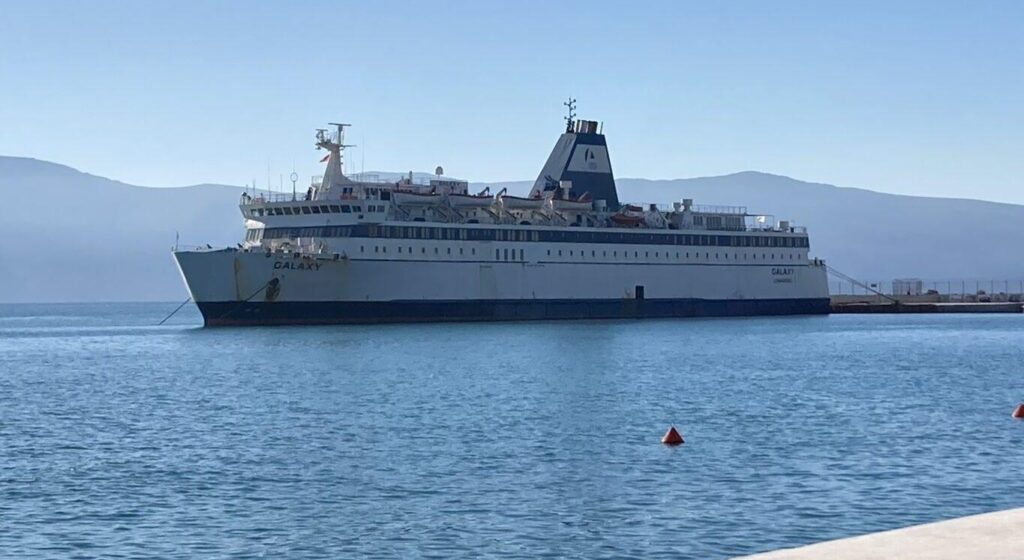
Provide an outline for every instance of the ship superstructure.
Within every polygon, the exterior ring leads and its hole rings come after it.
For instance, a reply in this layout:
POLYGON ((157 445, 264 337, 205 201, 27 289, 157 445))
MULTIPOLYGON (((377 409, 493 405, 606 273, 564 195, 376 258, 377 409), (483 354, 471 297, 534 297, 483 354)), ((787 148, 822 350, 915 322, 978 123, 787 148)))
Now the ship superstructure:
POLYGON ((240 207, 245 223, 246 239, 235 248, 175 250, 175 257, 192 297, 209 325, 708 316, 828 313, 829 303, 824 262, 810 256, 806 230, 738 207, 700 207, 687 199, 665 206, 621 202, 616 188, 606 140, 599 122, 575 119, 571 111, 566 126, 528 195, 515 197, 504 190, 471 192, 467 182, 445 178, 439 167, 435 178, 420 181, 413 174, 394 181, 369 180, 344 174, 344 124, 316 131, 316 147, 328 152, 324 177, 314 179, 303 195, 243 194, 240 207))

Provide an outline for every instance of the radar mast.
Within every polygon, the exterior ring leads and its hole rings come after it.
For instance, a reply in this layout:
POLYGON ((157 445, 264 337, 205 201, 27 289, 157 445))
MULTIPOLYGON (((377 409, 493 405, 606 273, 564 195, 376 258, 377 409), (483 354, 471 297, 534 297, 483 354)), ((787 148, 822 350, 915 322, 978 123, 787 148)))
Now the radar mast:
POLYGON ((344 144, 344 138, 345 128, 352 125, 348 123, 327 123, 337 128, 334 135, 328 134, 328 129, 316 129, 316 150, 325 149, 329 151, 327 168, 325 172, 322 187, 328 189, 335 183, 349 182, 348 178, 343 175, 343 153, 345 148, 356 146, 352 144, 344 144))

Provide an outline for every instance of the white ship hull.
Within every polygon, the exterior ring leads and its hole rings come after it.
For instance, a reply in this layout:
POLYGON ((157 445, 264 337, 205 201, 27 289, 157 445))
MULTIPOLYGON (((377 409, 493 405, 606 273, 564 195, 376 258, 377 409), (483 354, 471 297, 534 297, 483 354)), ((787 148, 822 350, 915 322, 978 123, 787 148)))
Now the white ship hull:
POLYGON ((192 297, 201 310, 207 325, 377 322, 752 315, 828 313, 829 307, 825 267, 816 261, 798 260, 776 251, 777 262, 760 261, 747 263, 704 252, 677 259, 674 250, 644 246, 616 247, 616 254, 628 250, 630 262, 596 256, 613 252, 599 245, 585 250, 553 249, 556 245, 522 243, 420 242, 388 240, 389 252, 368 253, 367 240, 348 240, 345 249, 316 256, 232 250, 175 252, 175 257, 192 297), (457 245, 454 257, 447 250, 457 245))
POLYGON ((490 197, 469 195, 466 181, 438 179, 416 187, 413 174, 399 183, 351 181, 341 170, 344 125, 336 123, 336 137, 318 129, 316 146, 330 151, 323 180, 313 182, 304 200, 243 195, 240 205, 247 236, 238 249, 174 252, 184 280, 207 325, 230 325, 760 315, 829 313, 825 263, 809 256, 810 242, 805 230, 749 213, 742 207, 697 208, 686 198, 670 208, 622 206, 617 193, 605 139, 596 121, 577 121, 571 116, 526 199, 501 193, 493 206, 490 197))

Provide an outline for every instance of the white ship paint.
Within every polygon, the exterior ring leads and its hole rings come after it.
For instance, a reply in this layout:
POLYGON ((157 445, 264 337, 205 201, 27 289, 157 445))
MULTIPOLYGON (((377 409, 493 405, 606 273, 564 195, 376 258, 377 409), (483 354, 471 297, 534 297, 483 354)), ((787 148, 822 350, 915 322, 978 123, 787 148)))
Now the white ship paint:
POLYGON ((318 130, 317 146, 330 153, 324 178, 312 184, 304 197, 243 196, 240 208, 245 219, 246 239, 238 248, 177 250, 174 254, 184 280, 207 325, 706 316, 828 313, 829 307, 825 263, 809 256, 809 240, 805 230, 748 213, 742 208, 701 208, 686 200, 667 208, 619 204, 606 143, 595 122, 573 119, 573 114, 528 197, 468 193, 468 183, 440 178, 423 185, 412 178, 390 183, 352 180, 343 173, 344 124, 332 135, 318 130))

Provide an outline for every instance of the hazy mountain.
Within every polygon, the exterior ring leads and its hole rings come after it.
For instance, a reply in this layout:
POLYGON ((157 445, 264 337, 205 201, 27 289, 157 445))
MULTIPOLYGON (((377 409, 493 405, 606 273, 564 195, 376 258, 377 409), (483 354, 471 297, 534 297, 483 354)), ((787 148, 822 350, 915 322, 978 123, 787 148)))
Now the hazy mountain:
POLYGON ((0 258, 6 278, 0 294, 0 301, 84 301, 173 300, 187 297, 170 253, 178 231, 183 242, 228 245, 241 239, 241 222, 237 207, 242 188, 213 185, 163 189, 138 187, 79 172, 66 166, 31 159, 0 157, 0 191, 6 204, 0 223, 0 258))
MULTIPOLYGON (((183 244, 233 245, 243 237, 237 205, 242 187, 203 185, 175 188, 144 188, 83 173, 63 165, 26 158, 0 157, 0 190, 6 203, 0 222, 0 258, 5 276, 0 301, 103 301, 184 299, 186 294, 170 253, 177 231, 183 244)), ((1016 279, 1024 277, 1021 249, 1024 243, 1024 206, 971 200, 901 196, 799 181, 785 177, 745 171, 728 176, 671 180, 619 179, 618 184, 622 200, 668 202, 686 197, 707 205, 744 205, 752 212, 771 214, 808 227, 812 235, 812 252, 846 273, 870 280, 888 280, 894 277, 1016 279)), ((512 193, 526 194, 532 181, 490 184, 493 192, 507 185, 512 193)), ((377 175, 391 179, 403 174, 382 172, 377 175)))

